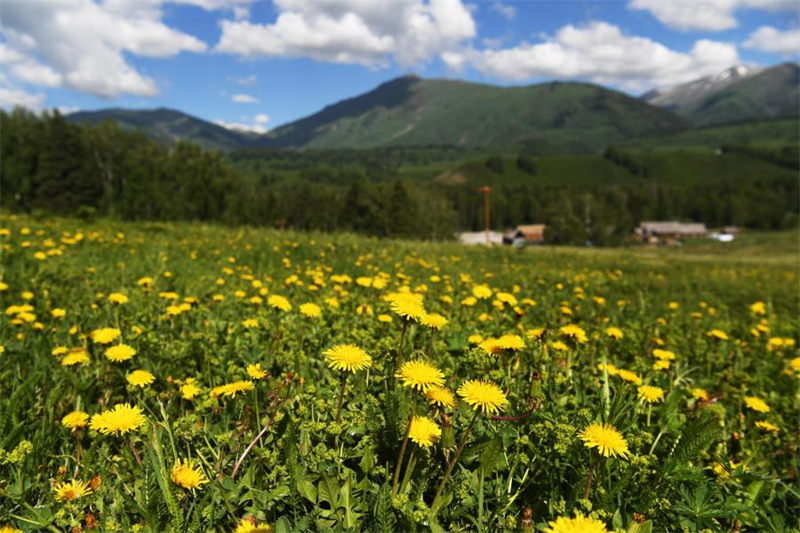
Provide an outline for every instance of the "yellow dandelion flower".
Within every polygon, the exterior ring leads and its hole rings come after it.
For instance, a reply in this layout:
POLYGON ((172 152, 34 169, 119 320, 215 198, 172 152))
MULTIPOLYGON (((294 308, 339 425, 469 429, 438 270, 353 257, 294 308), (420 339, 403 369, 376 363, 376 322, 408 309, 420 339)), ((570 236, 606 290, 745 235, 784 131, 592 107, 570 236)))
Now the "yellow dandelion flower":
POLYGON ((708 393, 705 389, 701 388, 693 388, 691 391, 692 396, 696 399, 706 401, 710 398, 709 397, 708 393))
POLYGON ((204 484, 208 483, 208 480, 200 466, 196 466, 193 460, 177 461, 172 468, 170 476, 173 482, 177 485, 185 489, 199 489, 204 484))
POLYGON ((93 342, 100 344, 109 344, 115 340, 119 337, 121 333, 119 329, 113 328, 100 328, 92 331, 89 335, 93 342))
POLYGON ((404 386, 418 390, 424 393, 434 386, 442 386, 444 383, 444 374, 435 366, 425 361, 420 360, 406 361, 396 373, 395 377, 401 380, 404 386))
POLYGON ((788 364, 788 368, 793 371, 796 372, 800 373, 800 357, 796 357, 796 358, 791 359, 788 364))
POLYGON ((64 346, 56 346, 50 353, 54 356, 59 356, 64 355, 68 353, 68 349, 64 346))
POLYGON ((88 482, 74 479, 68 482, 61 482, 54 486, 55 498, 57 502, 64 502, 73 501, 93 493, 88 482))
POLYGON ((763 399, 756 397, 745 397, 745 403, 747 407, 757 412, 766 413, 770 411, 770 408, 763 399))
POLYGON ((257 319, 249 318, 251 319, 246 319, 241 322, 242 326, 248 329, 255 328, 259 327, 259 323, 257 319))
POLYGON ((236 528, 232 533, 273 533, 273 529, 271 525, 265 524, 260 524, 250 520, 244 517, 238 524, 236 528))
POLYGON ((56 319, 64 317, 66 314, 66 310, 62 308, 55 308, 51 310, 51 316, 56 319))
POLYGON ((271 295, 268 299, 268 304, 274 308, 280 310, 287 312, 291 310, 292 307, 288 299, 282 296, 278 295, 271 295))
POLYGON ((118 304, 123 304, 128 303, 129 299, 125 294, 115 292, 108 295, 108 299, 111 303, 118 304))
POLYGON ((707 332, 707 336, 715 338, 721 340, 729 340, 729 336, 723 331, 719 329, 713 329, 707 332))
POLYGON ((323 354, 330 368, 336 370, 353 373, 371 367, 372 363, 372 357, 359 347, 351 344, 342 344, 331 347, 327 350, 323 354))
POLYGON ((386 314, 379 314, 377 318, 379 322, 384 323, 388 323, 392 322, 392 318, 390 315, 386 314))
POLYGON ((623 338, 623 333, 621 329, 617 327, 610 327, 606 328, 605 332, 608 337, 615 339, 619 339, 623 338))
POLYGON ((247 366, 246 371, 248 375, 251 379, 261 379, 265 378, 269 373, 262 369, 260 363, 252 364, 247 366))
POLYGON ((130 359, 137 353, 135 349, 125 344, 120 344, 108 348, 105 352, 106 357, 113 362, 122 362, 130 359))
POLYGON ((90 428, 104 434, 110 434, 123 435, 139 428, 145 424, 147 420, 139 406, 133 406, 127 404, 118 404, 113 408, 92 416, 90 423, 90 428))
POLYGON ((497 343, 502 349, 509 350, 516 350, 523 349, 525 346, 524 340, 520 336, 513 334, 505 334, 497 339, 497 343))
POLYGON ((749 307, 751 314, 760 316, 766 314, 766 306, 765 302, 761 301, 757 301, 752 304, 749 307))
POLYGON ((478 334, 471 334, 468 338, 468 342, 471 344, 479 344, 483 342, 484 341, 484 337, 482 335, 478 334))
POLYGON ((616 428, 609 424, 593 423, 580 432, 578 436, 584 443, 587 448, 597 448, 598 452, 605 457, 626 457, 630 454, 627 443, 623 436, 616 428))
POLYGON ((420 322, 425 325, 433 329, 439 330, 449 322, 445 317, 440 314, 436 313, 432 313, 428 314, 427 313, 421 317, 420 322))
POLYGON ((526 331, 526 337, 532 340, 541 339, 545 332, 545 328, 540 327, 536 328, 530 329, 526 331))
POLYGON ((569 347, 564 343, 560 341, 555 341, 550 344, 550 345, 554 350, 563 352, 564 351, 568 351, 569 347))
POLYGON ((472 307, 476 305, 477 303, 477 298, 473 297, 474 296, 471 296, 464 298, 461 302, 462 305, 466 307, 472 307))
POLYGON ((784 348, 790 348, 795 345, 795 339, 791 338, 773 337, 767 340, 767 351, 771 352, 772 351, 784 348))
POLYGON ((672 351, 661 349, 654 349, 652 353, 655 358, 662 360, 673 360, 677 357, 672 351))
POLYGON ((548 522, 549 527, 544 529, 544 533, 609 533, 604 523, 599 520, 589 517, 584 517, 581 513, 577 513, 575 518, 559 517, 554 521, 548 522))
POLYGON ((472 289, 472 293, 475 298, 480 299, 486 299, 490 298, 492 294, 492 290, 486 285, 475 285, 472 289))
POLYGON ((562 326, 559 330, 560 335, 571 339, 578 343, 586 343, 588 339, 585 331, 580 327, 575 324, 567 324, 569 325, 562 326))
POLYGON ((664 390, 655 386, 643 385, 638 388, 638 395, 639 399, 645 402, 650 404, 660 402, 664 397, 664 390))
POLYGON ((73 411, 62 418, 61 422, 63 426, 67 427, 73 432, 77 431, 77 429, 85 427, 88 424, 89 416, 88 414, 82 411, 73 411))
POLYGON ((146 370, 135 370, 127 375, 127 381, 129 385, 136 387, 143 388, 151 384, 156 380, 153 374, 146 370))
POLYGON ((755 424, 758 428, 766 432, 778 432, 780 428, 777 426, 767 421, 757 421, 755 424))
POLYGON ((665 370, 670 368, 671 364, 672 363, 668 360, 658 360, 653 363, 652 368, 655 370, 665 370))
POLYGON ((445 407, 454 408, 456 404, 455 398, 453 393, 448 387, 434 386, 425 391, 425 396, 431 404, 437 405, 445 407))
POLYGON ((305 303, 300 305, 300 312, 305 316, 311 318, 316 318, 321 316, 321 308, 317 304, 311 303, 305 303))
POLYGON ((77 348, 72 350, 62 359, 61 364, 63 366, 72 366, 80 364, 85 364, 89 362, 89 357, 87 351, 83 348, 77 348))
POLYGON ((432 420, 423 416, 414 416, 411 421, 409 432, 409 438, 417 444, 423 447, 430 447, 441 435, 441 430, 437 424, 432 420))
POLYGON ((254 383, 251 381, 239 381, 230 383, 215 387, 210 391, 210 395, 215 398, 222 396, 233 398, 240 393, 250 391, 254 389, 254 383))
POLYGON ((597 369, 602 372, 604 370, 604 366, 609 376, 613 376, 617 375, 619 371, 617 367, 614 365, 610 363, 608 363, 604 365, 603 363, 599 363, 598 365, 597 363, 597 369))
POLYGON ((492 337, 490 337, 481 342, 478 347, 484 350, 487 354, 492 355, 496 355, 501 353, 503 349, 499 342, 499 339, 492 337))
POLYGON ((617 375, 624 381, 634 383, 638 385, 642 382, 642 378, 635 373, 631 371, 623 369, 618 369, 617 375))
POLYGON ((180 386, 180 391, 183 398, 190 401, 195 399, 196 396, 201 392, 201 388, 197 385, 194 378, 188 378, 184 384, 180 386))
POLYGON ((421 294, 400 292, 387 295, 385 298, 390 304, 391 310, 406 320, 412 320, 419 321, 425 316, 426 312, 423 303, 423 298, 421 294))
POLYGON ((505 393, 496 385, 490 382, 477 380, 471 380, 463 383, 456 392, 474 409, 493 414, 502 411, 507 404, 509 403, 505 393))

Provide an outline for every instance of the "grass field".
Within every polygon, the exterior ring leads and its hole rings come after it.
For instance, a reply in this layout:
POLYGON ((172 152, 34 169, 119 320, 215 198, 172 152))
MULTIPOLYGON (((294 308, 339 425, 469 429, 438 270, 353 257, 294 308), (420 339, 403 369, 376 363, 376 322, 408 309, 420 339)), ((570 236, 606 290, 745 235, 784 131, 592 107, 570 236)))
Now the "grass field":
POLYGON ((84 223, 63 219, 5 218, 0 219, 2 246, 0 360, 0 531, 463 531, 629 531, 796 531, 800 526, 800 493, 798 445, 800 394, 798 235, 746 233, 731 245, 698 241, 670 249, 466 248, 457 245, 386 241, 340 234, 311 234, 179 224, 84 223))

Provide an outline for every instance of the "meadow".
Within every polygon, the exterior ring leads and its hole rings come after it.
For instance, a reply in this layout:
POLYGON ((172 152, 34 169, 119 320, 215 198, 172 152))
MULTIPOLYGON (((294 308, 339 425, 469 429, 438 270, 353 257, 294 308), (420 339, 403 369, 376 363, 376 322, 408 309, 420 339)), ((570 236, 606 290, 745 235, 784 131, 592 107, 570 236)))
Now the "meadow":
POLYGON ((169 223, 90 222, 7 216, 0 218, 2 326, 0 344, 0 531, 277 531, 521 531, 525 532, 796 531, 800 529, 799 433, 800 385, 797 234, 747 234, 731 247, 706 242, 677 249, 479 248, 353 236, 169 223))

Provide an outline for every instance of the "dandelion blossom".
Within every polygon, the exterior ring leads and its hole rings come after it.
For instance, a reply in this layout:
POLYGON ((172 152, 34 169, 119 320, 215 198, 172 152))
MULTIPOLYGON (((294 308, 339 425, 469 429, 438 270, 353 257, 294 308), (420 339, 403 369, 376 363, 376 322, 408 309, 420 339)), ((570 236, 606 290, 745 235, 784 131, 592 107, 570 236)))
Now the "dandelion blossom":
POLYGON ((146 418, 143 414, 142 409, 138 406, 133 406, 127 404, 117 404, 114 408, 92 416, 90 424, 90 428, 104 434, 112 434, 123 435, 131 431, 138 429, 146 423, 146 418))
POLYGON ((411 293, 392 293, 385 298, 390 302, 391 309, 402 318, 409 320, 419 321, 425 316, 426 312, 424 308, 422 295, 411 293))
POLYGON ((638 388, 638 395, 639 399, 649 404, 656 403, 664 399, 664 390, 655 386, 643 385, 638 388))
POLYGON ((493 383, 479 380, 471 380, 463 383, 456 392, 474 409, 493 414, 502 411, 504 407, 508 404, 508 400, 505 394, 498 386, 493 383))
POLYGON ((635 373, 631 371, 623 369, 619 369, 616 374, 624 381, 634 383, 638 385, 642 382, 642 378, 635 373))
POLYGON ((288 299, 282 296, 278 295, 271 295, 268 299, 268 304, 274 308, 279 310, 286 311, 290 311, 292 307, 288 299))
POLYGON ((232 533, 273 533, 273 529, 271 525, 265 524, 260 524, 253 521, 247 518, 243 518, 238 524, 236 528, 232 533))
POLYGON ((710 398, 709 397, 708 393, 705 389, 701 388, 693 388, 691 391, 692 396, 696 399, 706 401, 710 398))
POLYGON ((757 421, 755 424, 758 428, 766 432, 775 432, 779 431, 779 427, 767 421, 757 421))
POLYGON ((262 369, 260 363, 252 364, 247 366, 246 371, 248 375, 251 379, 261 379, 265 378, 269 373, 262 369))
POLYGON ((477 285, 472 288, 472 293, 475 298, 482 299, 486 299, 492 296, 492 290, 486 285, 477 285))
POLYGON ((127 360, 133 357, 137 353, 135 349, 127 345, 123 344, 119 344, 108 348, 105 352, 106 357, 110 360, 114 362, 122 362, 127 360))
POLYGON ((208 480, 200 466, 195 466, 194 462, 192 459, 183 461, 177 461, 174 465, 171 471, 171 478, 174 483, 179 486, 186 489, 198 489, 204 484, 208 483, 208 480))
POLYGON ((62 360, 61 363, 62 366, 71 366, 88 363, 90 359, 85 349, 81 348, 71 350, 62 360))
POLYGON ((430 447, 441 435, 441 430, 437 424, 432 420, 423 416, 414 416, 411 421, 409 432, 409 438, 417 444, 423 447, 430 447))
POLYGON ((757 397, 745 397, 745 403, 748 408, 752 409, 757 412, 766 413, 770 411, 770 407, 766 403, 764 400, 757 397))
POLYGON ((215 387, 210 391, 210 395, 215 398, 222 396, 233 398, 239 393, 249 391, 254 389, 254 383, 251 381, 238 381, 215 387))
POLYGON ((394 376, 402 381, 404 386, 419 390, 424 393, 434 386, 440 386, 444 384, 444 374, 435 366, 427 362, 419 360, 405 362, 394 376))
POLYGON ((588 339, 586 332, 580 327, 575 324, 569 324, 564 326, 559 329, 559 333, 563 336, 573 340, 578 343, 586 343, 588 339))
POLYGON ((593 423, 578 434, 579 438, 584 441, 586 447, 591 448, 597 448, 598 452, 605 457, 614 456, 626 457, 630 454, 627 443, 622 434, 611 425, 607 424, 593 423))
POLYGON ((440 314, 436 313, 432 313, 430 314, 426 314, 421 317, 421 323, 433 329, 439 330, 449 322, 445 317, 440 314))
POLYGON ((615 339, 619 339, 623 338, 623 333, 621 329, 617 327, 610 327, 606 328, 605 332, 608 337, 615 339))
POLYGON ((342 344, 331 347, 324 352, 324 356, 328 363, 328 365, 331 369, 354 373, 357 371, 369 368, 372 364, 372 357, 362 349, 352 344, 342 344))
POLYGON ((74 479, 68 482, 61 482, 54 486, 55 496, 56 501, 62 502, 73 501, 87 495, 91 494, 92 492, 88 482, 76 480, 74 479))
POLYGON ((119 293, 112 293, 108 295, 108 299, 111 303, 118 304, 123 304, 128 303, 129 299, 125 294, 119 293))
POLYGON ((554 521, 548 523, 549 527, 544 529, 545 533, 608 533, 605 524, 599 520, 589 517, 585 517, 581 514, 577 512, 575 518, 559 517, 554 521))
POLYGON ((453 393, 449 388, 438 386, 433 386, 426 391, 425 396, 429 401, 432 404, 444 407, 454 408, 456 404, 455 398, 453 393))
POLYGON ((190 400, 194 400, 197 395, 201 392, 201 388, 197 385, 194 378, 188 378, 185 382, 180 388, 181 394, 183 399, 190 400))
POLYGON ((136 370, 127 375, 127 381, 129 385, 136 387, 143 388, 151 384, 156 380, 153 374, 146 370, 136 370))
POLYGON ((93 342, 100 344, 110 344, 119 337, 121 333, 119 329, 113 328, 100 328, 92 331, 89 335, 93 342))
POLYGON ((313 303, 305 303, 300 305, 300 312, 305 316, 311 318, 316 318, 321 316, 321 308, 317 305, 313 303))
POLYGON ((61 424, 68 428, 73 432, 80 428, 84 427, 88 424, 89 416, 88 414, 82 411, 73 411, 62 418, 61 424))
POLYGON ((506 334, 497 339, 497 343, 502 349, 507 350, 519 350, 525 348, 524 340, 520 336, 512 334, 506 334))

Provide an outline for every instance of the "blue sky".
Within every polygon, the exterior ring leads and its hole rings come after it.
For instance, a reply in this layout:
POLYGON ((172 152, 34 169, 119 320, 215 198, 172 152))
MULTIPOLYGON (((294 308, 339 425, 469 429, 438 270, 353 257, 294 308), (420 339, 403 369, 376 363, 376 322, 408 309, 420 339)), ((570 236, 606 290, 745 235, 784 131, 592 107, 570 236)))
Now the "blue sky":
POLYGON ((404 74, 454 78, 497 84, 528 84, 553 79, 590 81, 635 94, 657 87, 667 87, 721 71, 735 64, 768 65, 798 58, 800 43, 796 0, 731 0, 670 2, 665 0, 533 1, 406 0, 399 2, 372 0, 276 0, 272 3, 246 0, 5 0, 0 6, 0 106, 21 105, 36 109, 57 107, 66 110, 114 107, 142 108, 169 107, 229 126, 263 131, 317 111, 328 104, 370 90, 378 84, 404 74))

